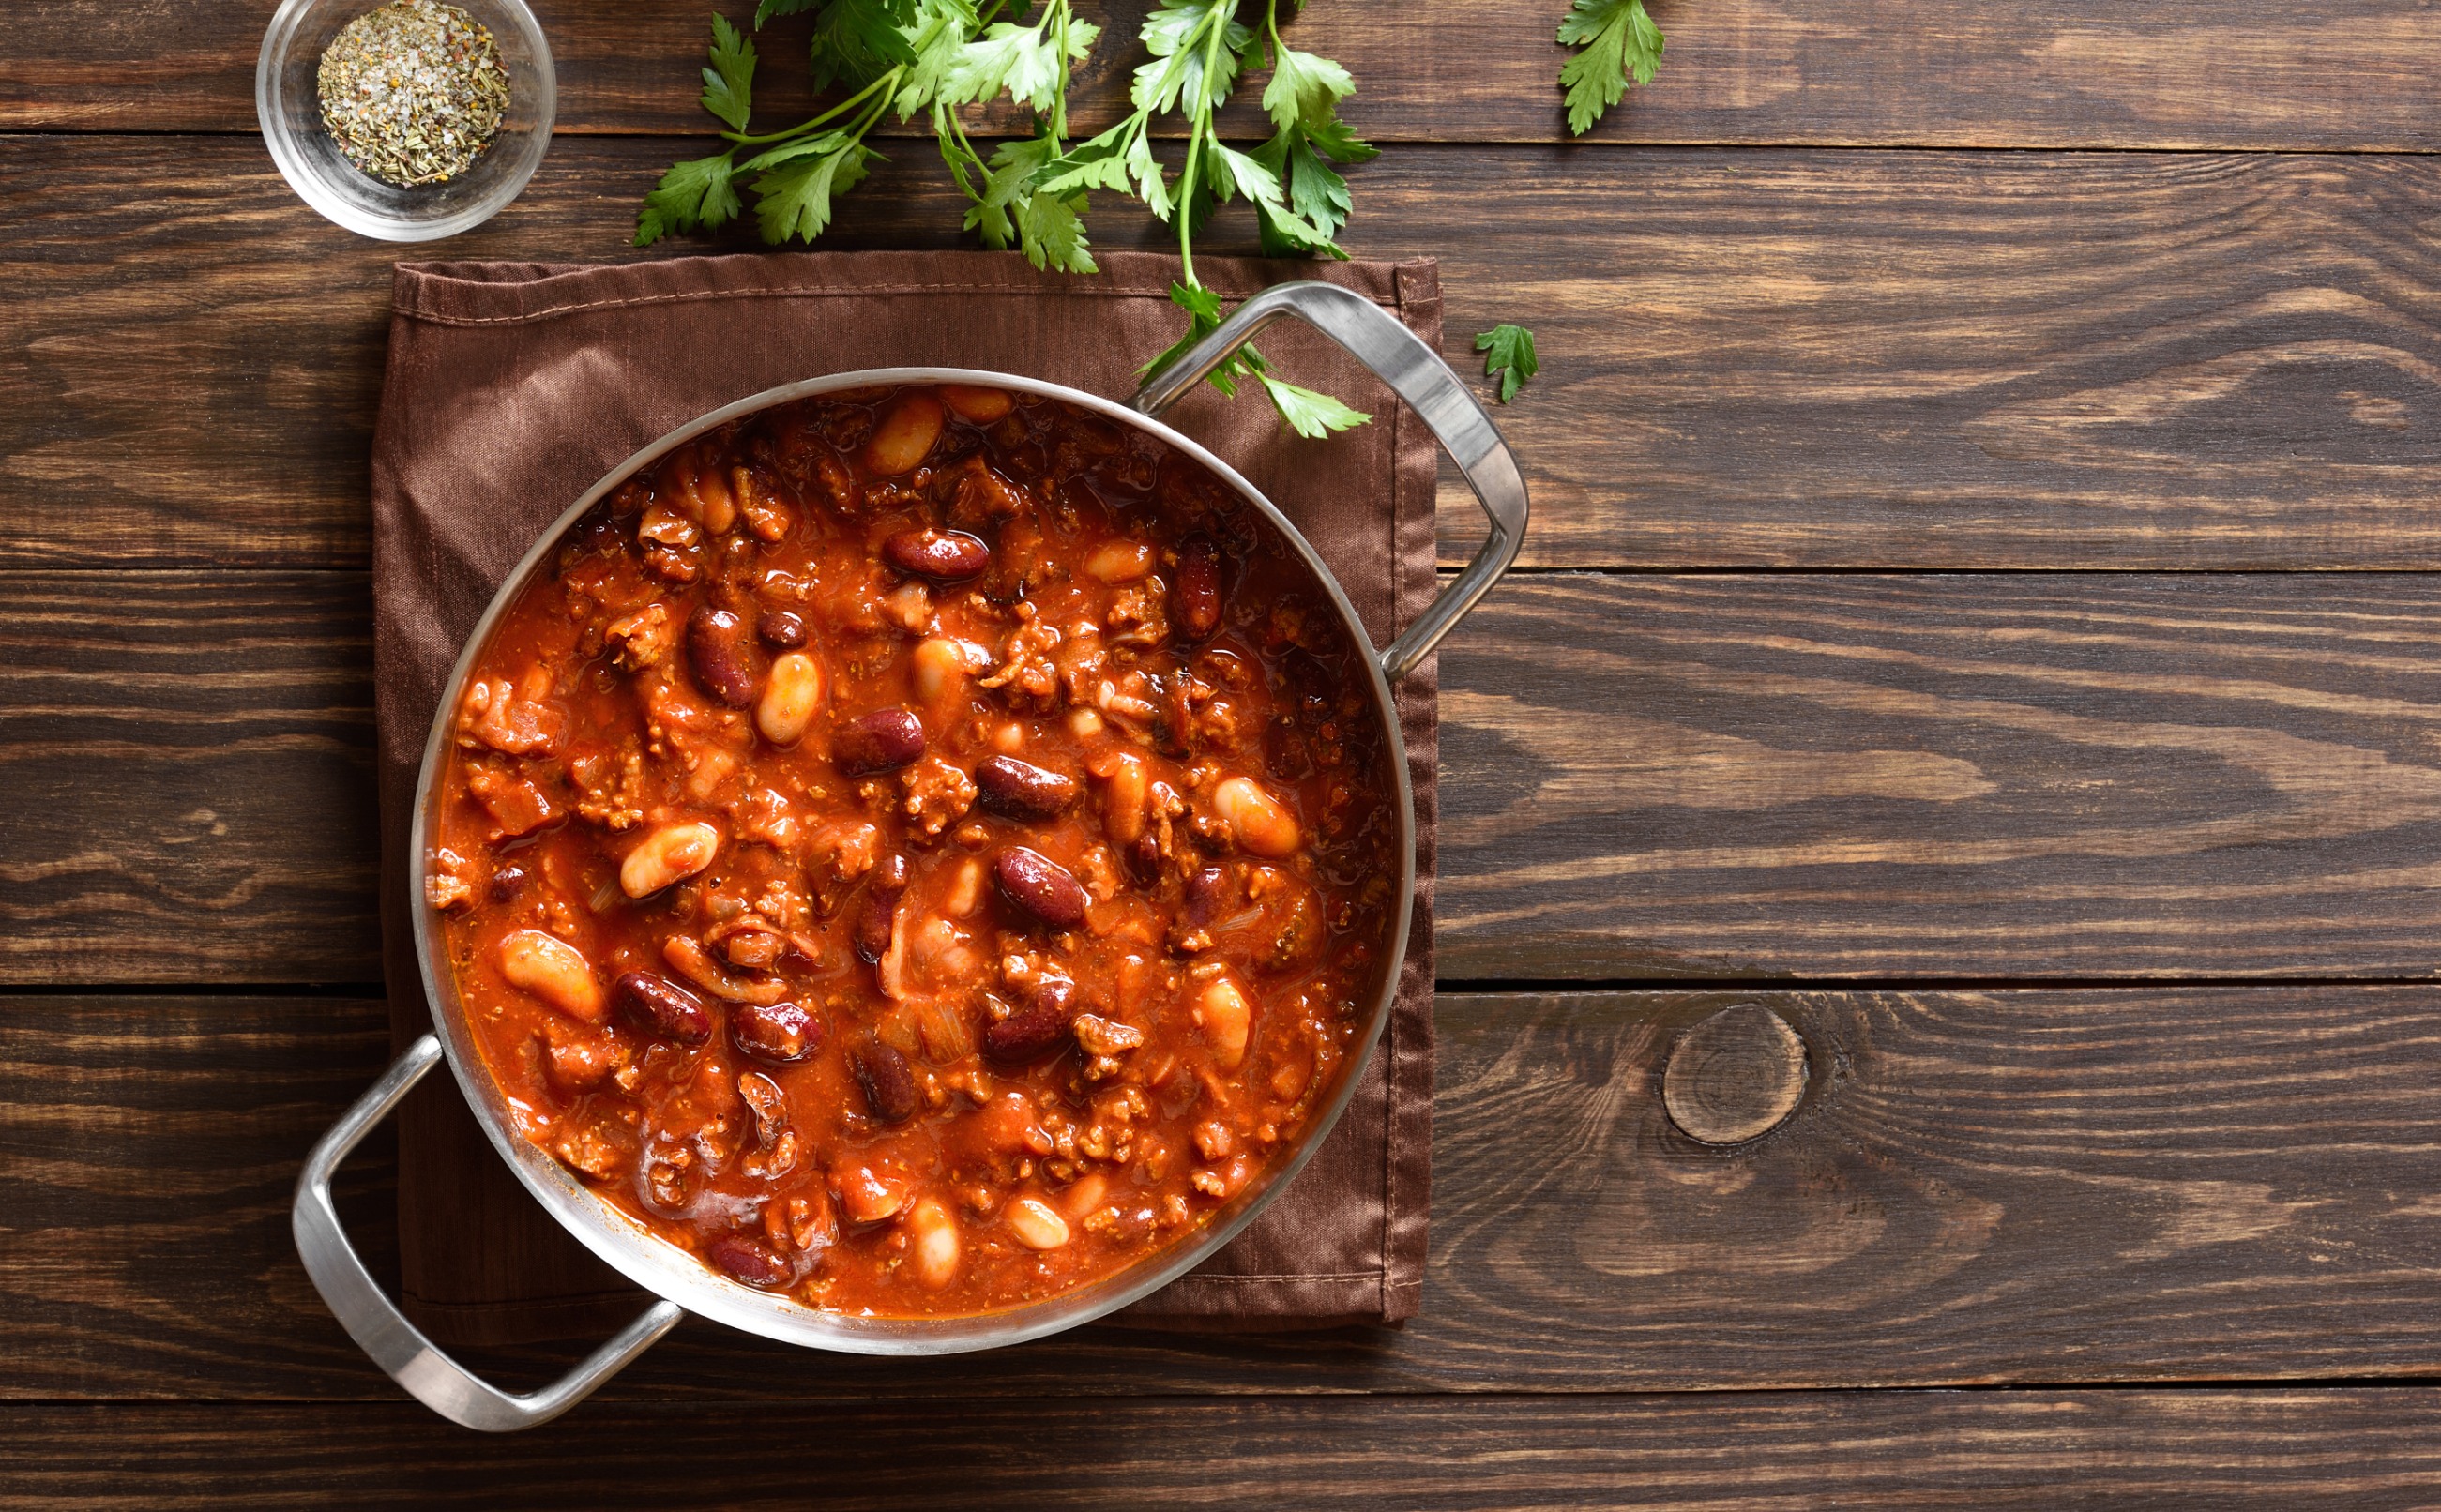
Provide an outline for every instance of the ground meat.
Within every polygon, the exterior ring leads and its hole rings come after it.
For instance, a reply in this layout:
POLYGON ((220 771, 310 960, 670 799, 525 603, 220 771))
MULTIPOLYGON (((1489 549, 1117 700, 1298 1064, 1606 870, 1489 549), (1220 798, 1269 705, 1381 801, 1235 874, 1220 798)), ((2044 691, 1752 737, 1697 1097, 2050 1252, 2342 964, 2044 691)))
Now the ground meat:
POLYGON ((497 763, 468 763, 467 786, 494 820, 498 837, 524 836, 561 817, 561 812, 542 786, 528 777, 497 763))
POLYGON ((615 665, 627 672, 638 672, 660 663, 675 642, 677 626, 665 606, 658 601, 612 621, 605 630, 605 639, 615 665))
POLYGON ((962 530, 980 531, 1029 513, 1035 505, 1024 490, 993 471, 979 455, 969 457, 945 476, 951 493, 949 521, 962 530))
POLYGON ((926 837, 935 837, 968 812, 978 792, 971 778, 958 767, 938 758, 927 757, 906 770, 901 777, 904 799, 901 811, 926 837))
POLYGON ((1002 643, 1000 663, 989 675, 978 680, 978 686, 989 689, 1005 689, 1014 702, 1046 708, 1057 698, 1058 671, 1051 657, 1062 640, 1058 630, 1041 621, 1033 603, 1022 603, 1015 607, 1019 623, 1002 643))

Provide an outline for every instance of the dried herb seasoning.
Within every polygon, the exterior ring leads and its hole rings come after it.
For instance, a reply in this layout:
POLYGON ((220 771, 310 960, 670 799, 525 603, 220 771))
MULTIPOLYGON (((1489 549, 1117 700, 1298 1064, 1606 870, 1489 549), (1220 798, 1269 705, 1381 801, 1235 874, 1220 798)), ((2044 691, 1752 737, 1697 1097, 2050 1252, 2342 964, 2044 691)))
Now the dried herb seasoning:
POLYGON ((318 63, 317 87, 323 123, 340 151, 360 171, 400 188, 437 185, 460 176, 478 160, 497 134, 509 99, 510 80, 493 34, 463 9, 431 0, 394 0, 349 22, 335 36, 318 63))

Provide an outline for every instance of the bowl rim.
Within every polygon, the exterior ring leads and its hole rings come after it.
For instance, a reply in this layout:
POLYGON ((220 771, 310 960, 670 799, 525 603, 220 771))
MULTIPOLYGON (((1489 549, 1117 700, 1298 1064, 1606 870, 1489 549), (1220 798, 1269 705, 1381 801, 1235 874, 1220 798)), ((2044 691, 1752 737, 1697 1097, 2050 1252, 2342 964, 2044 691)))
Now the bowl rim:
POLYGON ((505 577, 467 636, 436 707, 417 779, 408 836, 407 880, 414 948, 427 1009, 453 1074, 484 1133, 531 1196, 594 1254, 635 1284, 683 1308, 752 1334, 817 1349, 882 1356, 939 1355, 1014 1345, 1088 1323, 1137 1302, 1188 1272, 1241 1233, 1308 1165, 1347 1108, 1389 1022, 1402 977, 1414 913, 1417 854, 1414 798, 1401 721, 1381 657, 1335 574, 1294 524, 1240 473, 1169 424, 1126 405, 1050 381, 983 369, 910 367, 862 369, 778 385, 716 408, 664 433, 617 464, 549 525, 505 577), (1205 467, 1265 517, 1306 564, 1359 647, 1396 801, 1399 882, 1388 948, 1364 1026, 1327 1108, 1308 1125, 1293 1154, 1211 1220, 1112 1276, 1035 1303, 991 1312, 933 1318, 900 1318, 830 1312, 744 1286, 642 1225, 577 1180, 563 1164, 513 1128, 507 1102, 465 1030, 425 888, 436 775, 443 765, 465 683, 506 610, 533 581, 570 529, 612 490, 679 445, 737 419, 794 401, 844 390, 946 383, 1000 387, 1058 400, 1144 431, 1205 467))
MULTIPOLYGON (((526 134, 543 144, 483 196, 449 215, 414 221, 368 210, 341 197, 299 149, 285 120, 282 69, 306 16, 338 0, 283 0, 266 27, 258 58, 254 90, 260 134, 281 177, 302 201, 335 225, 373 240, 407 243, 434 241, 460 234, 488 221, 522 193, 549 150, 555 118, 556 96, 555 63, 544 31, 525 0, 480 0, 506 12, 533 57, 538 84, 534 122, 526 134)), ((378 0, 349 0, 368 10, 378 8, 378 0)))

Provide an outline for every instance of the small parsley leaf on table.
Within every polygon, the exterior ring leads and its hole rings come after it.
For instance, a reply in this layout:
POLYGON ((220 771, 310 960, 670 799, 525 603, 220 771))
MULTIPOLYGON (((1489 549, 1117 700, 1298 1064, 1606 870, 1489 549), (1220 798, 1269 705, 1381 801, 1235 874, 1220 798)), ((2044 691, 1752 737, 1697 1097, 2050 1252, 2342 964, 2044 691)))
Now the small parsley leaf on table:
POLYGON ((1539 370, 1533 333, 1528 329, 1504 322, 1475 336, 1474 349, 1487 353, 1484 373, 1498 382, 1498 401, 1505 405, 1510 403, 1527 381, 1534 377, 1539 370))

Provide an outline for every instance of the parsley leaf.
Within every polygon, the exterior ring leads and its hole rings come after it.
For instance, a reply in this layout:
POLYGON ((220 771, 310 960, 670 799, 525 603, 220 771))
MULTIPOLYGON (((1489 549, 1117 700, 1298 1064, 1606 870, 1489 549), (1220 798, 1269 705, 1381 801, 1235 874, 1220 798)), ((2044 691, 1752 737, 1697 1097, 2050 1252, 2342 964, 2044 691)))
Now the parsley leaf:
POLYGON ((1337 102, 1355 93, 1352 76, 1338 63, 1283 46, 1276 49, 1273 77, 1260 100, 1276 126, 1283 129, 1302 123, 1322 123, 1334 119, 1337 102))
POLYGON ((1344 124, 1335 120, 1319 129, 1293 122, 1250 154, 1278 177, 1287 207, 1302 227, 1258 206, 1258 225, 1265 253, 1273 257, 1318 251, 1339 259, 1347 256, 1332 241, 1347 221, 1353 203, 1346 181, 1331 164, 1360 162, 1377 155, 1377 150, 1355 137, 1344 124))
POLYGON ((1047 12, 1042 22, 1029 27, 1001 22, 987 28, 982 40, 965 44, 943 96, 947 102, 955 105, 988 99, 1004 91, 1012 100, 1047 114, 1064 91, 1069 65, 1087 58, 1100 28, 1079 21, 1067 27, 1064 39, 1047 34, 1056 15, 1047 12))
POLYGON ((979 25, 969 0, 917 0, 913 22, 894 33, 909 54, 894 101, 902 122, 930 107, 944 116, 954 103, 947 92, 962 60, 964 47, 979 25))
POLYGON ((810 242, 825 228, 832 216, 832 195, 849 189, 865 175, 864 160, 879 155, 840 132, 794 143, 748 163, 747 170, 768 169, 753 181, 758 226, 765 241, 779 243, 795 235, 810 242))
MULTIPOLYGON (((826 90, 841 83, 860 87, 868 85, 895 66, 912 66, 918 59, 901 29, 915 25, 915 0, 822 0, 810 48, 814 87, 826 90)), ((809 8, 810 0, 763 0, 766 8, 780 15, 809 8)))
POLYGON ((1474 343, 1475 350, 1486 352, 1485 374, 1498 381, 1498 401, 1507 405, 1528 380, 1533 378, 1539 371, 1533 333, 1529 330, 1505 322, 1476 335, 1474 343))
POLYGON ((714 38, 710 50, 711 65, 701 70, 705 84, 700 102, 703 108, 739 133, 745 130, 750 112, 751 86, 757 57, 751 42, 742 37, 722 16, 712 16, 714 38))
POLYGON ((1641 0, 1573 0, 1572 9, 1558 27, 1557 42, 1582 49, 1563 66, 1558 81, 1564 90, 1568 123, 1572 135, 1582 135, 1623 97, 1630 73, 1637 85, 1648 84, 1656 71, 1665 45, 1664 36, 1649 16, 1641 0))
POLYGON ((1236 0, 1187 0, 1183 4, 1149 13, 1139 33, 1153 60, 1136 70, 1131 87, 1131 101, 1140 112, 1158 114, 1184 109, 1191 118, 1206 117, 1227 99, 1255 33, 1235 19, 1236 0))
POLYGON ((731 153, 723 153, 710 157, 675 164, 646 196, 639 214, 633 245, 645 247, 668 234, 716 228, 740 214, 741 206, 732 183, 733 171, 731 153))
MULTIPOLYGON (((1170 291, 1171 301, 1189 313, 1189 330, 1177 342, 1138 369, 1137 376, 1140 381, 1166 369, 1220 325, 1220 297, 1199 284, 1173 282, 1170 291)), ((1224 364, 1211 374, 1209 381, 1225 395, 1234 397, 1237 391, 1231 364, 1224 364)))
POLYGON ((1282 381, 1260 369, 1254 373, 1287 423, 1300 436, 1314 440, 1370 422, 1371 415, 1357 411, 1333 396, 1282 381))
POLYGON ((1076 273, 1098 272, 1090 255, 1082 218, 1086 198, 1080 191, 1065 197, 1030 185, 1051 156, 1057 142, 1041 137, 1005 143, 994 153, 985 186, 965 216, 966 228, 978 230, 988 246, 1004 250, 1014 240, 1034 266, 1076 273))
POLYGON ((1021 249, 1035 267, 1076 274, 1091 274, 1099 271, 1091 256, 1083 218, 1087 198, 1081 194, 1066 198, 1033 192, 1016 201, 1013 207, 1021 241, 1021 249))

